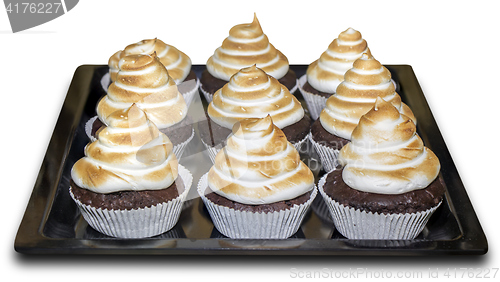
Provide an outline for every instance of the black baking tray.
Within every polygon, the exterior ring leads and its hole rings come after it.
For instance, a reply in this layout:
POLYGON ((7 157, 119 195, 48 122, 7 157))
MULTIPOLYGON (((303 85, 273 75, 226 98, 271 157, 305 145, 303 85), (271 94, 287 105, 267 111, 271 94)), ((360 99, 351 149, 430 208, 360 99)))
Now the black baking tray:
MULTIPOLYGON (((225 237, 215 229, 202 202, 196 195, 197 180, 209 169, 211 164, 197 133, 186 150, 180 162, 192 172, 194 178, 186 208, 182 212, 178 223, 169 231, 156 237, 141 239, 118 239, 105 236, 92 229, 83 219, 68 193, 70 168, 83 154, 83 148, 88 142, 84 129, 85 122, 94 115, 97 100, 104 95, 103 79, 109 70, 106 65, 82 65, 76 70, 58 119, 13 246, 17 252, 28 254, 71 254, 184 255, 367 255, 387 256, 394 255, 481 255, 487 252, 487 240, 455 166, 411 66, 407 65, 388 65, 403 101, 409 105, 418 120, 418 131, 426 146, 433 150, 441 161, 441 174, 447 189, 444 202, 431 218, 421 234, 414 240, 349 240, 337 232, 324 210, 319 196, 297 233, 287 240, 238 240, 225 237)), ((200 92, 190 106, 189 112, 197 126, 203 126, 203 109, 207 104, 200 92)), ((313 166, 318 164, 314 151, 309 147, 301 155, 313 166)), ((307 65, 290 65, 299 78, 305 73, 307 65)), ((199 78, 205 65, 194 65, 193 69, 199 78)), ((313 170, 317 179, 324 173, 320 166, 313 170)), ((306 108, 299 90, 295 94, 306 108)))

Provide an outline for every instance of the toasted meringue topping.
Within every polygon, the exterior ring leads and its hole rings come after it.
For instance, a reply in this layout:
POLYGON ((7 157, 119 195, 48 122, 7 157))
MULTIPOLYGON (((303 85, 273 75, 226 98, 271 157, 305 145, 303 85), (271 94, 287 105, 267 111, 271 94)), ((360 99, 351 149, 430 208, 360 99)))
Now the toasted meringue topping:
POLYGON ((277 79, 281 78, 288 72, 289 66, 288 59, 270 43, 267 37, 263 32, 259 22, 255 14, 253 22, 249 24, 240 24, 231 28, 229 32, 229 36, 225 39, 220 47, 216 49, 214 53, 208 60, 206 64, 207 69, 212 76, 227 81, 236 73, 241 69, 255 64, 267 73, 277 79))
POLYGON ((150 55, 156 52, 157 56, 165 67, 176 84, 183 82, 190 72, 192 64, 190 58, 184 53, 173 46, 166 44, 162 41, 156 38, 154 39, 146 39, 139 42, 128 45, 123 51, 119 51, 109 58, 108 64, 110 69, 111 82, 116 80, 116 76, 119 70, 118 64, 119 60, 126 56, 139 54, 150 55))
POLYGON ((401 97, 395 91, 395 87, 391 80, 391 75, 389 71, 369 54, 363 54, 362 57, 355 61, 352 69, 346 72, 344 81, 338 86, 337 91, 334 95, 330 96, 326 102, 326 106, 322 111, 320 115, 320 121, 323 127, 330 133, 343 138, 350 140, 352 132, 358 123, 361 116, 368 112, 373 106, 377 97, 380 97, 386 101, 392 103, 399 111, 412 119, 416 124, 416 119, 408 106, 401 102, 401 97))
POLYGON ((175 83, 171 78, 167 70, 160 62, 154 53, 152 56, 146 55, 131 55, 123 57, 118 64, 120 70, 117 75, 116 80, 109 86, 107 95, 100 100, 97 107, 97 113, 101 121, 108 126, 109 122, 109 116, 116 111, 127 109, 134 103, 140 108, 145 111, 149 119, 161 129, 168 127, 177 123, 184 119, 187 113, 187 107, 183 97, 179 92, 175 83))
POLYGON ((208 107, 208 114, 213 121, 221 126, 231 129, 237 121, 247 118, 262 118, 270 114, 275 124, 280 128, 293 124, 302 119, 304 115, 304 111, 299 101, 290 93, 288 89, 271 76, 267 75, 264 71, 254 65, 250 67, 242 69, 237 73, 233 75, 228 83, 214 94, 213 100, 208 107))
POLYGON ((300 159, 299 154, 292 144, 288 142, 282 131, 273 123, 270 115, 263 118, 255 118, 245 119, 235 124, 227 141, 227 146, 220 150, 215 159, 215 164, 210 170, 208 176, 208 184, 211 190, 224 197, 236 202, 255 205, 260 204, 267 204, 295 198, 313 189, 314 185, 314 177, 311 171, 300 159))
POLYGON ((439 174, 440 166, 439 160, 431 150, 424 146, 422 140, 416 133, 416 126, 410 118, 401 113, 391 104, 378 97, 374 107, 360 119, 358 126, 353 130, 351 142, 344 146, 339 153, 339 163, 345 166, 342 173, 344 182, 352 188, 365 192, 384 194, 399 194, 424 188, 434 181, 439 174))
POLYGON ((326 51, 320 56, 320 58, 309 65, 306 73, 308 83, 314 88, 320 91, 328 93, 335 93, 338 86, 344 79, 344 74, 353 67, 354 61, 361 57, 363 53, 370 54, 370 51, 365 40, 362 37, 360 32, 350 28, 340 33, 338 38, 333 40, 326 51))
POLYGON ((85 147, 85 156, 75 163, 71 172, 72 179, 78 186, 99 193, 110 193, 120 191, 154 190, 167 188, 174 182, 178 174, 178 162, 176 156, 172 153, 173 146, 168 137, 159 131, 155 125, 147 119, 146 114, 134 104, 130 108, 117 111, 110 115, 108 126, 99 132, 98 139, 85 147))

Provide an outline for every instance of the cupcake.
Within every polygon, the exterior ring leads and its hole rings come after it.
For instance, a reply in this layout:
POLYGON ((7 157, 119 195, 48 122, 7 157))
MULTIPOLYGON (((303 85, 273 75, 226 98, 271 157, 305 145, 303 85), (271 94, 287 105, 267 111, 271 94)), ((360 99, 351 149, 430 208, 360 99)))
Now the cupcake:
POLYGON ((121 59, 118 65, 119 69, 116 79, 110 86, 107 94, 99 101, 96 109, 98 118, 97 125, 91 122, 87 127, 87 131, 90 136, 95 138, 95 131, 99 126, 99 122, 105 125, 109 124, 110 115, 117 111, 119 111, 129 108, 133 103, 145 112, 148 118, 164 133, 168 136, 174 145, 174 151, 177 157, 180 158, 186 145, 194 137, 194 131, 191 123, 187 115, 187 106, 173 79, 169 76, 169 72, 154 54, 152 56, 139 54, 126 56, 121 59))
POLYGON ((198 87, 198 80, 193 70, 191 69, 192 63, 190 59, 187 55, 171 45, 166 44, 161 40, 156 38, 154 39, 146 39, 136 43, 131 44, 111 56, 108 62, 109 70, 109 82, 102 84, 108 86, 110 82, 115 82, 119 69, 119 61, 126 56, 131 55, 136 55, 140 54, 147 55, 156 54, 160 61, 167 69, 171 77, 179 87, 180 92, 183 94, 187 104, 189 105, 198 87))
POLYGON ((318 118, 321 111, 325 106, 326 99, 336 92, 337 87, 344 79, 344 74, 353 67, 353 63, 365 53, 369 55, 370 53, 367 43, 362 37, 359 31, 349 28, 341 33, 328 47, 328 49, 321 55, 319 59, 310 64, 307 69, 306 74, 299 79, 299 89, 305 100, 311 113, 311 117, 316 120, 318 118))
POLYGON ((323 176, 318 185, 321 194, 329 207, 336 229, 344 236, 350 239, 414 239, 423 229, 429 218, 442 202, 445 191, 444 185, 438 177, 440 169, 440 162, 434 153, 425 146, 416 132, 416 127, 411 118, 401 113, 396 107, 378 97, 374 107, 362 117, 353 132, 351 141, 342 148, 338 156, 340 165, 344 168, 332 171, 323 176))
POLYGON ((274 123, 280 128, 291 143, 298 148, 306 141, 311 123, 309 116, 305 115, 304 110, 295 96, 290 93, 286 87, 281 84, 273 77, 267 74, 261 69, 254 65, 250 67, 242 69, 231 77, 230 81, 215 93, 213 100, 209 105, 207 111, 208 118, 207 121, 208 125, 200 130, 200 134, 203 142, 207 148, 212 160, 217 152, 222 146, 220 144, 226 140, 236 122, 243 119, 255 117, 256 118, 261 118, 265 117, 269 114, 273 119, 274 123))
POLYGON ((202 74, 200 80, 201 85, 200 89, 205 96, 207 102, 211 102, 213 94, 227 83, 231 77, 241 69, 255 64, 267 73, 280 81, 292 94, 296 89, 297 81, 296 74, 289 67, 289 63, 287 58, 269 42, 268 38, 263 32, 259 22, 255 14, 253 22, 249 24, 240 24, 231 28, 229 32, 229 36, 225 39, 220 47, 216 49, 214 53, 208 60, 206 64, 206 69, 202 74))
POLYGON ((328 98, 326 102, 326 106, 321 112, 319 119, 312 124, 311 129, 310 139, 316 151, 320 157, 321 163, 326 171, 330 171, 336 166, 336 162, 338 151, 350 140, 352 132, 357 125, 361 116, 367 113, 373 106, 377 97, 379 97, 392 104, 403 114, 411 118, 414 123, 416 123, 416 119, 408 106, 401 102, 401 98, 395 91, 395 87, 391 80, 391 75, 389 71, 369 54, 363 54, 362 57, 355 61, 352 69, 346 72, 345 79, 338 87, 336 93, 328 98))
POLYGON ((77 161, 73 166, 71 172, 70 193, 88 224, 97 231, 109 236, 124 238, 139 238, 155 236, 165 232, 172 228, 177 222, 184 202, 192 182, 192 177, 189 171, 178 164, 177 158, 173 152, 173 146, 168 137, 159 131, 155 125, 138 106, 134 104, 129 108, 115 111, 107 117, 108 125, 99 132, 97 140, 85 146, 85 156, 77 161))
POLYGON ((198 191, 218 231, 225 236, 232 238, 282 239, 290 237, 297 231, 317 192, 314 183, 314 176, 310 169, 302 162, 296 149, 289 143, 281 130, 274 123, 270 115, 263 118, 255 118, 243 119, 234 125, 231 136, 227 139, 227 146, 216 155, 215 163, 208 172, 202 176, 198 185, 198 191))

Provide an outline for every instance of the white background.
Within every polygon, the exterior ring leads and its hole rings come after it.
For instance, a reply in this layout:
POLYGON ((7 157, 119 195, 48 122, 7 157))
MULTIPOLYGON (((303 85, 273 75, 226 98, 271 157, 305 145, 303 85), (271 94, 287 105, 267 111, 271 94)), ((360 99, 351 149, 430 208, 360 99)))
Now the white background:
POLYGON ((16 34, 12 34, 6 12, 0 12, 0 119, 2 124, 0 174, 1 183, 0 214, 2 219, 0 247, 2 276, 18 279, 33 279, 48 278, 56 282, 64 278, 70 281, 89 281, 123 276, 124 281, 156 278, 167 280, 194 276, 205 280, 230 275, 237 279, 288 279, 291 267, 304 272, 325 269, 342 271, 360 267, 373 271, 417 271, 439 270, 442 276, 447 268, 500 268, 498 229, 499 185, 498 180, 500 88, 499 18, 497 1, 475 1, 462 4, 457 1, 243 1, 110 1, 83 0, 70 12, 50 22, 16 34), (251 22, 254 11, 273 45, 283 52, 292 64, 308 64, 316 59, 339 33, 349 27, 359 30, 367 41, 374 57, 384 64, 407 64, 412 66, 448 147, 488 239, 489 253, 479 257, 404 258, 381 258, 289 257, 285 258, 165 257, 37 257, 20 255, 13 250, 14 240, 75 68, 83 64, 105 64, 113 53, 129 44, 143 39, 157 37, 190 55, 194 64, 203 64, 228 34, 229 29, 236 24, 251 22))

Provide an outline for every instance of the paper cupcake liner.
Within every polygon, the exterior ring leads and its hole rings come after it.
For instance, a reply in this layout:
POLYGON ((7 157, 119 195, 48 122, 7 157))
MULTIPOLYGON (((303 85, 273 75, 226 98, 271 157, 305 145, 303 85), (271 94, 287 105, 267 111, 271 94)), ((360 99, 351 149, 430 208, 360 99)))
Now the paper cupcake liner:
POLYGON ((119 238, 145 238, 155 236, 166 232, 174 227, 178 220, 181 212, 182 207, 193 181, 193 177, 187 169, 179 164, 179 174, 185 185, 185 191, 176 198, 164 203, 149 207, 139 209, 125 210, 112 210, 97 208, 84 204, 74 198, 70 188, 70 195, 76 203, 83 217, 88 224, 97 231, 106 235, 119 238))
POLYGON ((179 160, 180 160, 184 152, 187 145, 194 137, 195 133, 194 128, 192 129, 192 133, 190 136, 187 140, 183 142, 173 146, 173 152, 177 158, 179 160))
POLYGON ((338 155, 340 150, 333 149, 329 147, 323 145, 315 141, 314 140, 311 133, 309 133, 308 136, 311 143, 313 147, 320 159, 322 165, 325 171, 328 172, 335 169, 338 164, 338 155))
POLYGON ((218 146, 212 146, 204 142, 202 138, 201 141, 207 152, 210 159, 212 163, 215 163, 215 158, 218 152, 223 148, 223 144, 222 143, 217 145, 218 146))
POLYGON ((264 213, 241 211, 215 204, 205 197, 204 192, 208 185, 207 178, 208 172, 200 178, 197 190, 211 217, 214 225, 219 232, 227 237, 235 239, 286 239, 296 233, 300 226, 304 217, 317 194, 316 186, 313 190, 310 199, 306 202, 300 205, 296 205, 291 208, 286 210, 264 213))
MULTIPOLYGON (((215 164, 215 158, 219 151, 223 148, 223 144, 222 143, 217 145, 218 146, 212 146, 208 144, 206 144, 201 138, 201 141, 204 147, 205 147, 209 157, 213 164, 214 162, 215 164)), ((298 142, 293 144, 293 145, 298 152, 300 153, 302 148, 309 139, 307 135, 306 137, 298 142)))
POLYGON ((299 78, 298 83, 298 87, 300 92, 304 98, 305 101, 309 110, 311 116, 314 120, 318 119, 321 112, 324 107, 325 109, 327 98, 316 94, 314 94, 304 90, 303 87, 307 81, 307 77, 308 76, 304 75, 299 78))
POLYGON ((107 92, 108 88, 111 83, 111 79, 109 71, 102 77, 100 82, 103 89, 107 94, 107 92))
POLYGON ((178 89, 181 94, 182 94, 188 109, 195 96, 198 92, 197 91, 200 87, 199 88, 200 84, 198 77, 195 81, 191 80, 182 82, 182 83, 178 85, 178 89))
POLYGON ((97 120, 98 116, 96 115, 88 120, 85 124, 85 130, 86 134, 92 143, 93 142, 97 140, 92 134, 93 125, 96 120, 97 120))
POLYGON ((328 206, 326 204, 322 197, 317 197, 313 203, 312 204, 311 208, 316 215, 323 221, 330 224, 333 224, 333 220, 328 206))
POLYGON ((323 188, 328 174, 325 174, 320 180, 318 184, 318 189, 329 209, 336 229, 345 237, 349 239, 370 239, 393 240, 402 240, 413 239, 419 235, 422 231, 429 219, 436 209, 440 206, 441 202, 436 206, 425 211, 413 213, 382 214, 363 211, 340 204, 332 199, 325 193, 323 188))

